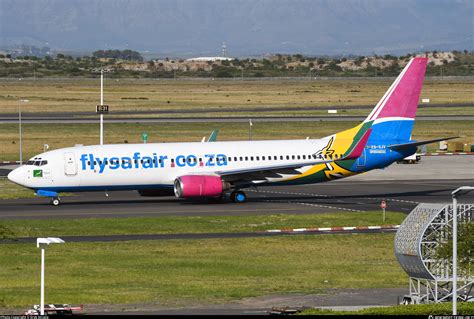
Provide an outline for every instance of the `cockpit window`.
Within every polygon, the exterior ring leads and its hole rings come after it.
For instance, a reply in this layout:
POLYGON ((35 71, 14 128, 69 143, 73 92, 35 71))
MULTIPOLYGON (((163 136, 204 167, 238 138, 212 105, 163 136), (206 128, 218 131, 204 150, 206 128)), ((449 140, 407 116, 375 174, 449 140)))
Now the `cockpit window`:
POLYGON ((33 158, 35 159, 31 159, 26 162, 26 165, 43 166, 48 164, 48 162, 47 160, 43 160, 40 158, 33 158))

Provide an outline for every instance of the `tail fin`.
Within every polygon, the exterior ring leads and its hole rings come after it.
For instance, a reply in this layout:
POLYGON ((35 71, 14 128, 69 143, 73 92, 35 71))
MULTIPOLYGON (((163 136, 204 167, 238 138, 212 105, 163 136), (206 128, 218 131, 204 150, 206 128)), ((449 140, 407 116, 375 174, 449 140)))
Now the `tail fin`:
POLYGON ((428 58, 415 57, 406 66, 363 123, 372 123, 372 128, 371 139, 380 140, 393 140, 406 141, 410 140, 411 132, 413 127, 427 63, 428 58))
POLYGON ((413 127, 420 94, 427 63, 427 58, 413 58, 407 65, 369 115, 364 121, 355 127, 338 133, 332 136, 327 137, 329 142, 327 147, 325 148, 336 154, 343 154, 342 159, 351 159, 358 158, 369 141, 378 141, 389 142, 395 144, 401 144, 410 141, 411 132, 413 127))

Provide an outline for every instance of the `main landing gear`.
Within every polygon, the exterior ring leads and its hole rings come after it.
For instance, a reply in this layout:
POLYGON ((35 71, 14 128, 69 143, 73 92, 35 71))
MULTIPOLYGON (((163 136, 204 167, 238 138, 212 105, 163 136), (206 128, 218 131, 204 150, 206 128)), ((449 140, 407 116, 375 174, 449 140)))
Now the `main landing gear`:
POLYGON ((236 191, 238 190, 231 192, 230 199, 235 203, 242 203, 246 201, 247 199, 247 195, 242 191, 236 191))
POLYGON ((58 197, 52 197, 50 203, 54 206, 59 206, 60 204, 60 198, 58 197))

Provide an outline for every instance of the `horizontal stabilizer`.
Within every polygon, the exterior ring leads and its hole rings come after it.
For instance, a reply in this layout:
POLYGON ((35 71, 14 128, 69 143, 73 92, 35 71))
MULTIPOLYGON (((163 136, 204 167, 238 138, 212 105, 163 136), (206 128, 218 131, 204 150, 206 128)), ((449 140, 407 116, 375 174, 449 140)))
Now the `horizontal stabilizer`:
POLYGON ((389 148, 395 150, 401 150, 409 148, 416 147, 422 145, 429 144, 442 141, 454 139, 459 137, 457 135, 456 137, 452 137, 436 139, 424 141, 415 141, 407 143, 391 145, 390 144, 389 148))

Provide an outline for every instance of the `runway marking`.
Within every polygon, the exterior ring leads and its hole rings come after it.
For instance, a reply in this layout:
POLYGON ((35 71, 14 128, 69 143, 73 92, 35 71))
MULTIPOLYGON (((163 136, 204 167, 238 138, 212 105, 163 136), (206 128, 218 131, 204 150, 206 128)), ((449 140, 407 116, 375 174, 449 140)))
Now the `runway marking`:
POLYGON ((329 195, 325 195, 308 193, 290 192, 284 192, 272 191, 254 190, 247 190, 247 191, 259 193, 272 193, 276 194, 295 195, 301 195, 315 197, 329 197, 329 195))
POLYGON ((345 208, 333 206, 323 205, 315 204, 311 203, 299 202, 294 201, 274 200, 265 200, 265 202, 272 202, 285 203, 301 205, 308 206, 316 207, 333 209, 346 211, 359 212, 367 212, 363 210, 345 208))
MULTIPOLYGON (((248 190, 250 191, 260 193, 258 192, 267 193, 281 194, 290 195, 301 195, 313 197, 333 198, 337 198, 339 196, 335 195, 331 195, 315 194, 309 193, 291 192, 287 192, 267 191, 262 191, 248 190)), ((381 198, 367 197, 353 197, 356 199, 361 199, 378 200, 382 200, 398 202, 415 204, 419 204, 420 202, 411 201, 380 197, 381 198)), ((343 202, 342 199, 341 202, 343 202)))
POLYGON ((343 227, 339 227, 309 228, 303 228, 291 229, 293 228, 279 229, 267 230, 264 232, 271 233, 299 233, 322 232, 339 232, 343 231, 347 232, 365 230, 394 230, 398 229, 401 225, 384 225, 382 226, 361 226, 343 227))
POLYGON ((397 202, 407 203, 414 204, 419 204, 420 202, 405 200, 394 199, 381 197, 377 198, 369 197, 360 197, 360 199, 365 199, 381 201, 381 200, 397 202))

